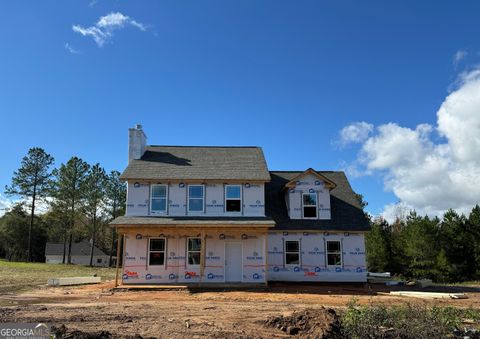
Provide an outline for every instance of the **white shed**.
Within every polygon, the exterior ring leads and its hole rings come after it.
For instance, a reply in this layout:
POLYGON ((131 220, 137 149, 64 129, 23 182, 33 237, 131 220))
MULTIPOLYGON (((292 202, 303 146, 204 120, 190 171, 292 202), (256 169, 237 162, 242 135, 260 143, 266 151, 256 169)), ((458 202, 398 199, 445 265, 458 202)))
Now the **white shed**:
MULTIPOLYGON (((90 265, 91 244, 87 241, 83 241, 81 242, 72 244, 71 253, 71 263, 79 265, 90 265)), ((61 264, 63 261, 64 243, 47 243, 46 246, 45 253, 46 263, 55 264, 61 264)), ((94 247, 93 265, 96 266, 105 267, 109 267, 109 256, 102 251, 96 247, 94 247)), ((65 262, 67 261, 68 253, 68 245, 67 243, 65 257, 65 262)))

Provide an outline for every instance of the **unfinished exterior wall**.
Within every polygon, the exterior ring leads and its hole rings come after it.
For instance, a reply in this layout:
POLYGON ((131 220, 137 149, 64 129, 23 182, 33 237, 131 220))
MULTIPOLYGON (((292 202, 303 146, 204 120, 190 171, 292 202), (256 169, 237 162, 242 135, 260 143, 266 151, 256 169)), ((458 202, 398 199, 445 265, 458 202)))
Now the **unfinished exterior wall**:
POLYGON ((268 238, 268 280, 275 281, 319 281, 352 282, 366 282, 366 265, 364 233, 334 232, 292 232, 270 231, 268 238), (339 241, 341 245, 341 254, 342 258, 341 265, 328 265, 327 258, 326 245, 327 241, 339 241), (299 241, 300 253, 300 260, 299 264, 293 265, 286 264, 285 253, 285 241, 299 241))
POLYGON ((291 188, 286 191, 286 202, 290 219, 303 219, 302 204, 302 194, 307 193, 313 193, 317 195, 317 219, 331 219, 330 200, 330 194, 329 189, 325 187, 325 183, 317 177, 311 174, 308 174, 297 180, 295 188, 291 188))
POLYGON ((137 233, 133 230, 125 234, 125 243, 124 264, 122 278, 123 284, 136 284, 201 283, 223 283, 227 281, 225 266, 227 257, 225 253, 226 243, 239 243, 242 249, 238 269, 242 271, 240 283, 264 283, 266 278, 265 271, 266 260, 265 256, 266 250, 266 233, 250 232, 246 230, 234 232, 228 231, 205 231, 205 248, 204 252, 205 264, 202 275, 200 265, 189 265, 187 258, 187 238, 192 237, 200 237, 200 230, 187 229, 183 231, 167 231, 157 230, 149 235, 137 233), (149 253, 148 248, 149 238, 166 238, 166 261, 164 266, 149 266, 148 261, 149 253))
POLYGON ((188 216, 197 216, 201 215, 208 216, 265 216, 265 189, 263 183, 245 183, 241 184, 242 208, 240 213, 227 213, 225 210, 225 186, 230 183, 208 183, 204 185, 205 190, 204 207, 204 211, 200 213, 197 212, 193 213, 188 213, 188 184, 184 183, 167 183, 168 189, 168 203, 166 213, 156 213, 151 211, 150 200, 150 194, 151 186, 149 183, 133 182, 128 182, 127 189, 127 203, 126 216, 188 216))

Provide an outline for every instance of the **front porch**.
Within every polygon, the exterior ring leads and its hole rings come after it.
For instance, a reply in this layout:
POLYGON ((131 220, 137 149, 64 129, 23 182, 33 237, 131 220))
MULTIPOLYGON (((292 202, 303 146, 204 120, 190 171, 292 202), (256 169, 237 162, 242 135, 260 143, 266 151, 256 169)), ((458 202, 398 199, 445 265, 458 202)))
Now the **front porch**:
POLYGON ((122 266, 117 265, 116 286, 128 288, 137 285, 141 288, 163 285, 167 288, 181 289, 209 285, 214 285, 218 288, 225 288, 229 285, 267 285, 267 257, 266 252, 269 226, 256 224, 228 225, 224 226, 198 225, 165 226, 161 225, 116 225, 119 239, 118 254, 121 250, 119 245, 123 243, 122 266))

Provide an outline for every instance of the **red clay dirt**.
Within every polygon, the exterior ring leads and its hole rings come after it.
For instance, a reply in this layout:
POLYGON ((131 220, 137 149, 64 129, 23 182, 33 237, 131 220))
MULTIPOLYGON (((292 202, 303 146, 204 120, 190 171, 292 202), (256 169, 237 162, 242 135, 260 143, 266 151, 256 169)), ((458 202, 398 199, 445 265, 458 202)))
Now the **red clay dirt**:
POLYGON ((295 317, 302 312, 320 312, 324 320, 319 328, 323 329, 335 322, 335 317, 329 319, 325 311, 331 308, 338 312, 355 298, 357 304, 375 304, 382 303, 390 305, 409 303, 423 305, 448 305, 466 308, 470 307, 480 309, 480 288, 457 288, 456 292, 465 291, 469 299, 421 299, 405 297, 395 297, 376 293, 390 291, 386 286, 378 285, 348 284, 318 284, 314 285, 292 284, 272 284, 267 290, 249 291, 200 291, 178 290, 112 292, 113 282, 99 284, 77 287, 40 288, 34 291, 17 295, 0 295, 0 322, 47 322, 59 327, 64 326, 67 332, 77 330, 90 333, 103 333, 115 338, 133 336, 165 338, 189 338, 202 337, 221 338, 230 336, 238 338, 277 338, 290 336, 287 332, 276 326, 270 326, 265 322, 276 317, 295 317))

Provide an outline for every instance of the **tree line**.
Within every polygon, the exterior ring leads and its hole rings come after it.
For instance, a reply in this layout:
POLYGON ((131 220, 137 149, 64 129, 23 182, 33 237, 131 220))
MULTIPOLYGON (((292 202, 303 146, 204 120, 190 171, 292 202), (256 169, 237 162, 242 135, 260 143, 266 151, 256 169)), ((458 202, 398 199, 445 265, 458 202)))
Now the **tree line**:
POLYGON ((380 218, 371 221, 371 230, 366 237, 366 249, 368 270, 375 272, 388 272, 406 278, 429 278, 439 282, 454 282, 472 280, 480 280, 480 208, 477 204, 471 211, 468 217, 451 209, 446 212, 441 218, 435 217, 421 216, 412 210, 406 217, 398 218, 391 224, 380 218))
POLYGON ((41 148, 36 147, 30 149, 21 162, 19 169, 14 172, 11 183, 5 187, 5 194, 12 196, 19 196, 23 198, 0 218, 0 254, 10 260, 44 261, 45 246, 46 242, 63 243, 63 263, 71 263, 71 249, 74 242, 87 239, 91 242, 90 265, 93 265, 94 246, 99 248, 110 254, 110 265, 112 265, 112 257, 115 253, 116 237, 114 228, 107 227, 110 221, 125 212, 126 186, 120 180, 120 173, 116 171, 106 172, 99 163, 91 165, 75 156, 54 169, 54 158, 41 148), (45 210, 40 215, 37 211, 40 203, 45 210))

